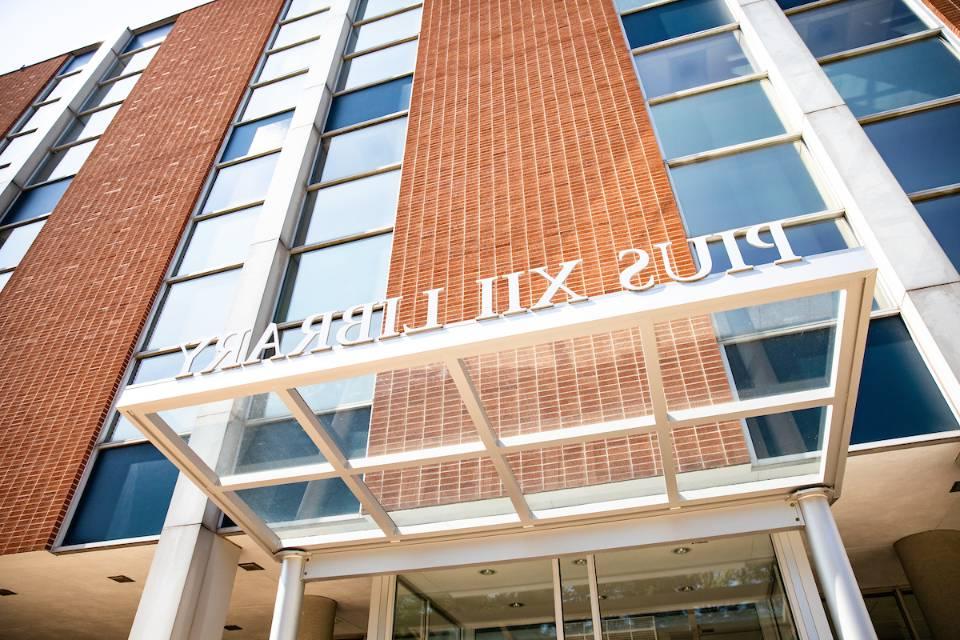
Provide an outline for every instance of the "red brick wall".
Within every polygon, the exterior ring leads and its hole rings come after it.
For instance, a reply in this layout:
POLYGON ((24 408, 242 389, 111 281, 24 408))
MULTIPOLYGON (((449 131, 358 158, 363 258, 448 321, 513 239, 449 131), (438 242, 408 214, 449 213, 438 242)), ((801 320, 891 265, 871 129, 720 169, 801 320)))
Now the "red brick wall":
POLYGON ((935 14, 943 21, 958 35, 960 35, 960 2, 957 0, 924 0, 925 4, 932 9, 935 14))
POLYGON ((168 264, 223 137, 282 4, 282 0, 218 0, 183 14, 0 296, 0 530, 0 553, 36 550, 51 545, 59 527, 168 264))
POLYGON ((0 134, 6 134, 19 117, 36 98, 40 92, 52 78, 69 56, 62 55, 55 58, 23 68, 0 76, 0 134))
MULTIPOLYGON (((404 296, 402 321, 424 320, 426 298, 418 292, 443 286, 442 322, 475 318, 480 307, 477 279, 547 265, 554 271, 562 261, 582 258, 585 267, 567 281, 578 291, 595 296, 619 290, 617 251, 632 247, 651 250, 654 243, 673 241, 682 270, 693 270, 681 220, 612 0, 429 0, 425 3, 389 283, 389 296, 404 296)), ((642 354, 636 332, 624 331, 484 357, 469 364, 496 431, 502 436, 639 416, 650 412, 642 354)), ((378 375, 370 437, 370 454, 475 441, 477 436, 443 367, 378 375)), ((648 435, 511 455, 509 459, 526 492, 646 477, 660 473, 659 454, 648 435)), ((709 321, 677 322, 660 335, 664 373, 677 406, 731 399, 709 321)), ((492 497, 503 493, 489 464, 448 463, 402 472, 367 474, 366 480, 389 509, 492 497)), ((676 441, 682 471, 749 461, 741 428, 737 424, 691 429, 676 441)), ((523 302, 530 307, 546 286, 543 279, 523 279, 523 302)), ((498 310, 506 308, 505 286, 497 292, 498 310)))

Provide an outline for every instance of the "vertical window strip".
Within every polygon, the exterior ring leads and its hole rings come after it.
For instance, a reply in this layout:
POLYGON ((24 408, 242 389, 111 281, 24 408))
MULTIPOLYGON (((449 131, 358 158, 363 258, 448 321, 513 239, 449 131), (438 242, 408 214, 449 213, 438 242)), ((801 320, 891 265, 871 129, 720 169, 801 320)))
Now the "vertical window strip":
MULTIPOLYGON (((733 17, 722 0, 671 0, 657 3, 623 2, 618 3, 626 41, 631 50, 655 132, 665 158, 687 230, 691 236, 714 234, 729 228, 739 228, 783 218, 804 249, 815 253, 847 246, 848 227, 842 220, 843 211, 830 207, 799 132, 787 129, 765 69, 758 68, 733 17), (748 173, 762 172, 770 189, 748 202, 739 201, 723 215, 718 215, 714 205, 695 194, 734 183, 748 173), (699 60, 702 67, 681 75, 672 71, 679 60, 699 60), (799 179, 804 197, 792 203, 778 196, 778 191, 794 193, 799 179), (733 209, 751 212, 748 217, 737 215, 733 209), (834 219, 833 224, 819 224, 825 219, 834 219)), ((714 270, 726 266, 715 260, 714 270)))
MULTIPOLYGON (((108 105, 98 105, 73 117, 32 175, 27 184, 0 220, 0 276, 0 291, 21 260, 74 177, 80 169, 117 112, 127 93, 108 105), (43 206, 35 209, 36 216, 29 211, 35 201, 43 201, 43 206)), ((99 82, 86 103, 102 94, 103 87, 119 81, 128 83, 127 94, 139 78, 146 64, 134 73, 110 79, 114 69, 127 63, 132 57, 160 46, 173 23, 133 35, 130 43, 134 43, 148 34, 153 34, 149 43, 142 47, 128 50, 121 54, 99 82)), ((75 55, 65 63, 40 101, 33 106, 27 118, 18 123, 18 127, 26 126, 38 111, 60 100, 64 96, 58 95, 51 101, 50 96, 58 93, 64 79, 77 78, 95 52, 91 51, 75 55)), ((0 166, 4 162, 0 152, 0 166)))
MULTIPOLYGON (((235 292, 260 211, 299 96, 299 90, 285 82, 291 77, 305 77, 311 60, 303 58, 296 72, 277 79, 261 80, 265 69, 277 49, 274 45, 281 29, 292 22, 326 13, 328 6, 316 8, 303 16, 285 18, 294 4, 303 5, 304 0, 292 0, 283 10, 249 81, 248 86, 215 164, 163 285, 159 303, 146 326, 139 349, 129 365, 129 384, 174 377, 182 364, 179 343, 218 333, 224 328, 216 323, 223 320, 235 292), (269 113, 250 115, 250 103, 260 88, 273 85, 281 89, 272 98, 274 107, 269 113), (222 310, 219 316, 210 310, 222 310)), ((103 433, 101 445, 134 444, 144 437, 114 410, 103 433)), ((177 429, 187 434, 193 426, 190 418, 176 423, 177 429)), ((195 370, 206 365, 211 348, 195 361, 195 370)), ((317 42, 322 26, 315 22, 317 32, 307 35, 305 42, 317 42)))

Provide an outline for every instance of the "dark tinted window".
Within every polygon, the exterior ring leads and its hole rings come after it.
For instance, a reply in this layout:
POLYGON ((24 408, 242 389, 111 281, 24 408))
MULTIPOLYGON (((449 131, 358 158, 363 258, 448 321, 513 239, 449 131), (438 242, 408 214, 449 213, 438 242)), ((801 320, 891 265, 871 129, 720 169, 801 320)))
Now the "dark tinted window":
POLYGON ((52 212, 71 182, 72 178, 70 178, 24 191, 13 204, 2 221, 3 224, 9 224, 41 216, 52 212))
POLYGON ((916 203, 916 208, 956 268, 960 271, 960 194, 916 203))
POLYGON ((791 22, 812 53, 819 57, 891 39, 923 30, 927 28, 902 0, 849 0, 803 12, 790 16, 791 22))
POLYGON ((851 440, 853 444, 926 434, 958 429, 958 424, 912 340, 902 320, 898 317, 872 320, 869 329, 851 440))
POLYGON ((409 106, 412 75, 401 78, 349 93, 341 95, 334 99, 325 129, 330 131, 377 118, 404 110, 409 106))
POLYGON ((863 128, 903 188, 908 193, 960 182, 960 104, 948 107, 934 109, 875 123, 863 128))
POLYGON ((821 448, 825 409, 820 407, 791 412, 745 419, 757 458, 762 459, 817 451, 821 448))
POLYGON ((97 458, 64 543, 70 545, 160 534, 179 471, 150 443, 101 450, 97 458))
POLYGON ((626 32, 630 47, 634 48, 728 24, 734 21, 721 0, 680 0, 664 5, 623 16, 622 21, 626 32))

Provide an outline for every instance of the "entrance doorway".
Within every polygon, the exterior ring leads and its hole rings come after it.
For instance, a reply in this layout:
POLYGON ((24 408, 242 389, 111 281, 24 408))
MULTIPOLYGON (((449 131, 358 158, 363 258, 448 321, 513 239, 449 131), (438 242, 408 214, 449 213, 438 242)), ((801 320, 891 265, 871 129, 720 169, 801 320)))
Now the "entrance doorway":
POLYGON ((392 640, 792 640, 798 637, 783 587, 780 571, 769 535, 759 534, 572 556, 407 573, 397 577, 392 640))

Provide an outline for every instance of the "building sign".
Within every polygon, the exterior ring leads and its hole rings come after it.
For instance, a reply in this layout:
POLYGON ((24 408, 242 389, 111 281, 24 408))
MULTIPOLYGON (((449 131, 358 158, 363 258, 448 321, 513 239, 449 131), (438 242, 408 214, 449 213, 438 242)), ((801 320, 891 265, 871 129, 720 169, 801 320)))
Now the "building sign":
MULTIPOLYGON (((358 304, 341 311, 328 311, 307 316, 300 328, 300 339, 292 349, 283 352, 278 325, 272 322, 250 347, 253 330, 235 331, 180 345, 184 360, 178 379, 240 367, 254 366, 268 359, 273 360, 293 358, 330 351, 337 345, 344 348, 442 329, 439 312, 443 289, 431 289, 422 293, 427 299, 426 321, 420 326, 397 325, 402 297, 396 297, 381 301, 358 304), (202 352, 210 347, 215 348, 212 361, 196 373, 191 370, 202 352), (375 312, 383 310, 383 331, 378 335, 372 333, 375 312)), ((671 257, 671 242, 656 244, 653 257, 645 250, 632 248, 621 250, 617 256, 621 289, 642 293, 655 287, 654 260, 660 260, 662 271, 670 280, 680 283, 698 282, 710 275, 713 265, 708 242, 720 240, 731 265, 726 274, 750 271, 755 266, 746 264, 737 242, 737 236, 744 236, 748 245, 761 249, 776 249, 780 257, 773 263, 779 265, 801 261, 802 257, 794 254, 781 224, 774 222, 690 239, 699 267, 696 273, 686 276, 679 275, 671 257), (761 237, 761 233, 769 234, 770 241, 761 237)), ((477 280, 480 294, 476 320, 484 321, 547 309, 556 305, 558 297, 563 296, 560 302, 572 304, 589 300, 588 296, 573 289, 567 280, 581 267, 582 259, 564 262, 553 272, 547 266, 477 280), (523 277, 538 279, 546 288, 535 304, 527 308, 521 304, 521 281, 523 277), (499 281, 507 282, 507 309, 499 313, 494 307, 494 288, 499 281)))

